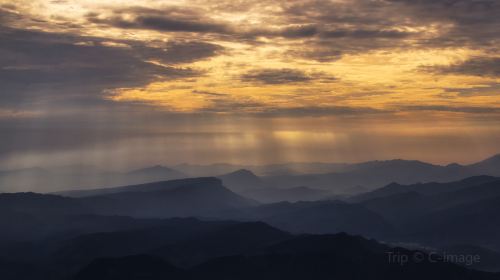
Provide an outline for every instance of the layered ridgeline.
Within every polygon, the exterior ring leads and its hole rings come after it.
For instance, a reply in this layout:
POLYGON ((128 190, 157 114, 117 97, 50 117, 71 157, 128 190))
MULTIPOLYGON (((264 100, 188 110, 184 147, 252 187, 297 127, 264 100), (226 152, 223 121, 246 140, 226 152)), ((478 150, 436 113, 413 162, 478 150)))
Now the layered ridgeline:
POLYGON ((450 182, 478 175, 500 176, 500 154, 483 161, 468 165, 451 164, 444 166, 417 161, 403 160, 374 161, 354 164, 332 163, 298 163, 252 166, 224 164, 204 165, 178 165, 171 168, 163 166, 156 166, 124 172, 111 172, 84 166, 73 166, 47 169, 39 168, 5 171, 0 171, 0 191, 6 192, 27 191, 33 191, 42 192, 124 185, 185 178, 190 177, 215 176, 223 180, 225 185, 232 190, 239 193, 246 192, 247 196, 266 202, 276 202, 285 198, 290 201, 297 201, 300 195, 309 200, 314 200, 331 195, 350 195, 375 189, 393 182, 401 184, 412 184, 420 182, 450 182))
POLYGON ((426 253, 381 245, 375 241, 342 234, 336 235, 308 236, 293 237, 288 240, 261 247, 257 250, 243 251, 239 254, 216 258, 201 264, 185 268, 174 266, 165 259, 149 255, 137 255, 118 258, 102 258, 94 261, 84 268, 77 274, 76 279, 140 279, 146 275, 152 279, 334 279, 475 279, 499 279, 499 275, 470 270, 455 264, 432 259, 426 253), (406 261, 397 261, 401 259, 406 261))
POLYGON ((350 165, 344 170, 327 173, 272 176, 265 179, 267 185, 283 188, 287 188, 301 186, 305 186, 313 188, 329 190, 335 194, 352 194, 375 189, 393 182, 404 184, 409 184, 431 182, 445 182, 454 181, 477 175, 481 175, 500 176, 500 155, 495 156, 475 164, 467 165, 452 164, 445 166, 435 165, 417 161, 396 160, 386 161, 376 161, 350 165))
POLYGON ((369 279, 368 275, 377 275, 376 279, 401 277, 405 279, 415 279, 413 275, 430 279, 498 279, 497 275, 474 272, 470 268, 500 272, 500 219, 500 178, 488 176, 476 176, 453 182, 404 185, 393 183, 381 188, 341 200, 327 199, 312 201, 261 203, 236 193, 225 187, 221 179, 211 177, 183 179, 117 187, 73 191, 54 194, 24 193, 0 193, 0 271, 5 279, 32 279, 33 271, 43 279, 120 279, 124 275, 136 275, 139 280, 145 269, 152 272, 151 277, 176 277, 198 279, 203 275, 212 279, 241 279, 277 277, 281 274, 296 280, 308 273, 316 279, 326 279, 335 275, 341 279, 369 279), (389 260, 387 254, 413 255, 417 252, 394 247, 410 247, 431 255, 450 253, 467 256, 478 255, 483 259, 469 264, 444 262, 425 262, 397 264, 401 259, 389 260), (383 244, 348 235, 358 235, 379 240, 383 244), (369 244, 369 252, 363 248, 369 244), (108 275, 109 270, 116 274, 108 275))
POLYGON ((380 215, 393 226, 398 234, 397 240, 423 244, 435 247, 462 245, 472 245, 500 251, 500 219, 497 218, 500 213, 500 177, 478 176, 451 183, 434 183, 407 185, 392 184, 377 190, 352 197, 348 201, 362 206, 380 215))
POLYGON ((71 197, 78 203, 85 206, 91 213, 102 215, 122 215, 145 218, 186 217, 199 217, 213 219, 226 219, 250 221, 264 221, 281 229, 295 233, 318 233, 345 232, 356 234, 362 234, 373 237, 382 237, 389 236, 394 234, 392 226, 380 215, 361 206, 337 200, 327 200, 304 202, 283 202, 263 204, 234 193, 221 184, 221 179, 206 177, 168 181, 119 187, 65 192, 58 194, 64 196, 71 197))
POLYGON ((114 229, 110 231, 76 234, 72 237, 53 236, 49 239, 35 240, 28 243, 10 244, 10 250, 13 254, 2 251, 0 270, 5 280, 42 279, 211 279, 295 279, 460 279, 500 279, 499 275, 469 269, 462 264, 448 262, 435 255, 431 256, 426 252, 410 250, 382 244, 372 240, 346 234, 326 235, 292 235, 262 223, 244 222, 203 221, 190 218, 164 220, 145 220, 135 219, 130 222, 136 226, 130 229, 114 229))
POLYGON ((137 217, 176 217, 203 216, 207 217, 216 216, 220 213, 240 208, 248 207, 258 204, 255 201, 242 197, 223 186, 221 180, 211 177, 165 181, 120 187, 67 192, 59 194, 66 196, 77 197, 78 201, 96 213, 108 215, 123 215, 137 217))
POLYGON ((198 217, 206 219, 228 219, 246 221, 263 221, 280 229, 297 234, 306 233, 322 234, 327 233, 346 232, 391 241, 417 241, 423 244, 435 246, 444 246, 460 244, 468 244, 486 247, 495 250, 500 250, 500 224, 496 216, 499 212, 498 203, 500 196, 500 179, 495 177, 478 176, 450 183, 433 183, 409 185, 390 184, 377 190, 351 197, 343 201, 323 199, 317 201, 283 202, 263 204, 235 193, 224 186, 220 179, 208 177, 167 181, 119 187, 66 192, 55 195, 27 193, 0 194, 1 222, 5 229, 0 233, 4 238, 37 235, 56 229, 63 231, 69 226, 79 227, 77 223, 67 223, 67 216, 79 216, 80 221, 86 221, 81 216, 88 215, 113 216, 125 216, 140 218, 198 217))
POLYGON ((261 178, 254 174, 251 170, 241 169, 230 173, 218 176, 223 182, 225 186, 238 193, 250 198, 266 203, 285 201, 295 202, 298 201, 311 201, 325 198, 331 195, 330 191, 310 188, 303 186, 287 188, 278 188, 267 183, 265 178, 261 178))
POLYGON ((87 166, 70 166, 54 168, 32 168, 16 170, 0 171, 0 192, 14 192, 25 191, 48 192, 107 186, 114 186, 145 183, 159 181, 187 178, 188 176, 181 172, 164 166, 158 165, 124 172, 114 172, 102 170, 87 166))

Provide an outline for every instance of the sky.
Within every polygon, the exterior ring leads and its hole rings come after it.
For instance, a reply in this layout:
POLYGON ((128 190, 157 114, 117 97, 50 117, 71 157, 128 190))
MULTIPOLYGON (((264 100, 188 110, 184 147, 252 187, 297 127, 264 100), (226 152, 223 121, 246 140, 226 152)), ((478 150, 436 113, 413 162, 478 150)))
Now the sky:
POLYGON ((337 0, 329 1, 299 0, 294 1, 258 0, 101 1, 93 0, 0 0, 0 168, 7 169, 49 165, 87 164, 113 168, 135 167, 149 164, 208 163, 221 162, 255 164, 290 162, 355 162, 377 159, 415 159, 442 164, 453 162, 469 163, 500 153, 500 0, 337 0))

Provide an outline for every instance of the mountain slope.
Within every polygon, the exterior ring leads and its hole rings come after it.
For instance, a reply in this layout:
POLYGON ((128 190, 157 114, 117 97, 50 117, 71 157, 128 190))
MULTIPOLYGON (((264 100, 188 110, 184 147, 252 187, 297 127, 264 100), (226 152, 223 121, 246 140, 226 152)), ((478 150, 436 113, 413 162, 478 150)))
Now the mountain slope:
POLYGON ((270 216, 262 219, 264 221, 281 229, 295 233, 310 233, 319 234, 345 232, 352 234, 360 234, 371 237, 381 237, 391 235, 393 231, 392 226, 381 216, 363 207, 356 205, 350 204, 338 202, 320 203, 314 203, 308 206, 298 209, 294 209, 288 212, 270 216))
POLYGON ((229 219, 263 221, 273 226, 286 231, 294 233, 310 233, 317 234, 347 232, 353 234, 361 234, 372 237, 383 237, 393 235, 393 228, 384 218, 360 205, 346 203, 339 201, 317 201, 315 202, 299 202, 293 203, 285 202, 269 204, 265 204, 257 207, 247 208, 232 212, 225 217, 229 219))
POLYGON ((500 176, 500 154, 498 154, 484 160, 467 166, 467 168, 475 172, 487 175, 498 176, 500 176))
POLYGON ((132 186, 118 189, 122 191, 106 194, 81 198, 81 201, 98 213, 106 215, 125 215, 135 217, 165 218, 170 217, 206 216, 214 216, 223 211, 228 211, 232 209, 254 206, 255 202, 237 195, 224 187, 219 179, 206 177, 208 178, 187 179, 155 183, 151 184, 132 186))
MULTIPOLYGON (((463 215, 468 215, 476 212, 481 208, 474 209, 468 206, 477 204, 483 202, 487 202, 496 197, 500 197, 500 180, 495 177, 482 176, 468 178, 460 181, 442 184, 437 183, 421 184, 406 186, 392 184, 376 191, 352 198, 353 201, 362 200, 361 204, 365 207, 379 214, 401 230, 412 228, 417 228, 443 214, 442 222, 447 223, 452 219, 460 220, 460 218, 452 217, 451 213, 463 215), (465 206, 470 212, 460 210, 465 206), (371 199, 365 199, 369 197, 376 197, 371 199), (444 215, 444 213, 450 213, 450 215, 444 215)), ((470 219, 464 216, 462 219, 466 225, 470 219)), ((497 215, 492 208, 488 215, 497 215)), ((481 217, 477 217, 478 221, 486 222, 481 217)))
POLYGON ((0 211, 9 211, 27 214, 34 216, 41 217, 67 215, 87 214, 92 212, 77 200, 60 196, 47 194, 27 193, 5 193, 0 195, 0 211))
POLYGON ((264 203, 273 203, 283 201, 295 202, 300 201, 313 201, 327 198, 329 196, 329 192, 324 190, 314 189, 302 186, 298 187, 284 189, 280 189, 271 187, 265 187, 260 189, 250 190, 241 193, 246 197, 251 198, 264 203))
POLYGON ((441 254, 453 255, 462 256, 479 256, 481 261, 470 264, 472 263, 466 261, 471 261, 466 259, 463 262, 461 259, 463 265, 467 265, 471 268, 483 271, 496 272, 500 272, 500 253, 495 251, 490 250, 479 246, 460 244, 446 247, 440 249, 441 254))
POLYGON ((259 189, 264 187, 264 183, 260 178, 250 171, 245 169, 242 169, 226 174, 217 177, 222 180, 224 185, 233 191, 238 192, 242 192, 254 189, 259 189))
POLYGON ((255 251, 275 243, 283 241, 292 238, 292 235, 261 222, 247 222, 243 223, 237 223, 203 235, 199 235, 196 239, 189 240, 166 246, 157 249, 151 252, 155 255, 161 256, 173 264, 183 267, 190 267, 217 257, 236 255, 255 251))
POLYGON ((439 202, 427 196, 414 192, 407 192, 405 193, 398 193, 378 198, 376 198, 364 201, 360 204, 372 211, 379 214, 397 228, 403 228, 415 219, 432 212, 435 208, 439 206, 439 202))
MULTIPOLYGON (((163 272, 146 274, 151 279, 182 279, 187 276, 191 279, 213 279, 222 280, 237 279, 241 280, 252 279, 312 279, 316 280, 329 279, 406 279, 415 280, 419 279, 460 280, 487 280, 500 279, 499 275, 469 270, 455 264, 439 261, 430 261, 426 253, 398 248, 393 248, 380 244, 375 241, 344 234, 337 235, 301 236, 271 245, 256 252, 223 257, 214 259, 189 269, 180 271, 164 261, 163 266, 172 272, 167 276, 163 272), (403 256, 407 258, 408 262, 402 262, 388 256, 403 256), (416 255, 421 256, 421 260, 412 257, 416 255)), ((150 267, 150 271, 154 272, 160 270, 162 261, 158 259, 141 255, 139 256, 94 261, 80 272, 77 279, 102 279, 99 275, 108 275, 109 271, 114 271, 125 279, 144 279, 144 267, 150 267)))
POLYGON ((500 236, 500 219, 497 218, 500 211, 500 197, 495 197, 472 203, 464 204, 441 210, 435 211, 416 220, 412 224, 406 228, 406 235, 413 240, 415 240, 429 244, 443 246, 457 244, 472 244, 495 250, 500 250, 500 241, 497 236, 500 236))
POLYGON ((373 189, 393 182, 397 182, 403 184, 409 184, 418 182, 441 181, 449 181, 463 178, 463 174, 451 172, 445 167, 425 163, 417 161, 395 160, 389 161, 377 161, 358 164, 350 171, 338 173, 316 174, 289 176, 264 177, 266 184, 284 188, 300 185, 315 188, 330 190, 336 194, 352 194, 361 186, 369 189, 373 189))
POLYGON ((170 168, 159 165, 154 166, 135 170, 125 173, 125 179, 129 184, 138 183, 145 183, 150 182, 171 180, 184 178, 189 177, 181 172, 170 168))
POLYGON ((488 176, 473 176, 462 180, 445 183, 438 183, 434 182, 421 184, 404 185, 393 183, 378 189, 351 197, 347 200, 354 202, 358 202, 372 199, 402 193, 413 192, 424 195, 434 195, 448 193, 476 186, 487 183, 500 181, 500 178, 488 176))
POLYGON ((233 226, 237 222, 208 222, 202 221, 192 218, 176 218, 158 222, 148 227, 110 232, 96 232, 87 234, 83 234, 73 238, 64 240, 55 246, 55 250, 51 255, 49 260, 54 263, 69 270, 76 270, 83 265, 96 258, 109 257, 118 257, 136 254, 141 254, 156 250, 165 246, 170 245, 189 240, 195 240, 211 233, 233 226))
POLYGON ((183 186, 196 185, 202 184, 207 186, 208 185, 219 185, 220 181, 214 178, 210 177, 203 177, 199 178, 191 178, 163 181, 154 182, 141 184, 129 185, 116 187, 89 189, 60 192, 56 194, 71 197, 83 197, 104 195, 125 192, 145 192, 165 190, 172 189, 183 186))
POLYGON ((175 267, 158 257, 143 255, 135 255, 118 258, 103 258, 95 260, 77 274, 75 280, 102 280, 145 279, 187 279, 187 273, 180 269, 175 267))

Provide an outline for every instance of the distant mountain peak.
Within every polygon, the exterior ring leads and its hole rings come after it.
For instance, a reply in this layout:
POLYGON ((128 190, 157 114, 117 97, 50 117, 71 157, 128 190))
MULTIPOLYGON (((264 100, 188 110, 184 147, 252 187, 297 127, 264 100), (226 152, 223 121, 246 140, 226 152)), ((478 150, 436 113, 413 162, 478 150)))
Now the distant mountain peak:
POLYGON ((354 165, 358 171, 360 169, 389 168, 431 168, 436 167, 436 165, 416 160, 394 159, 390 160, 379 160, 371 161, 355 164, 354 165))
POLYGON ((148 167, 133 170, 128 172, 130 174, 136 173, 151 172, 158 172, 165 171, 169 172, 174 171, 173 169, 166 167, 162 165, 156 165, 148 167))
POLYGON ((254 183, 259 182, 262 180, 260 178, 251 171, 246 169, 239 169, 239 170, 219 176, 223 181, 226 180, 242 180, 248 183, 254 183))
POLYGON ((460 181, 460 182, 465 183, 470 183, 468 184, 475 183, 485 183, 499 180, 499 178, 493 176, 483 175, 477 175, 479 176, 474 176, 465 178, 461 180, 460 181))
POLYGON ((247 169, 240 169, 238 170, 237 170, 233 172, 226 174, 227 175, 243 175, 257 177, 253 172, 247 169))
POLYGON ((497 155, 494 155, 482 161, 483 162, 496 162, 500 163, 500 154, 495 154, 497 155))
POLYGON ((126 174, 130 183, 141 183, 159 181, 163 181, 188 177, 185 174, 174 169, 160 165, 155 165, 153 166, 134 170, 127 173, 126 174))
POLYGON ((404 186, 396 182, 391 182, 391 183, 385 186, 385 188, 392 188, 397 187, 401 187, 404 186))
POLYGON ((445 166, 448 168, 458 168, 463 167, 463 166, 457 163, 451 163, 445 166))
POLYGON ((498 176, 498 170, 500 170, 500 154, 496 154, 486 159, 470 165, 467 167, 469 167, 473 168, 476 172, 477 173, 485 175, 493 175, 498 176))
POLYGON ((234 191, 241 191, 251 189, 261 188, 263 184, 261 178, 256 175, 251 171, 246 169, 240 169, 233 172, 219 176, 218 177, 223 181, 224 185, 234 191))

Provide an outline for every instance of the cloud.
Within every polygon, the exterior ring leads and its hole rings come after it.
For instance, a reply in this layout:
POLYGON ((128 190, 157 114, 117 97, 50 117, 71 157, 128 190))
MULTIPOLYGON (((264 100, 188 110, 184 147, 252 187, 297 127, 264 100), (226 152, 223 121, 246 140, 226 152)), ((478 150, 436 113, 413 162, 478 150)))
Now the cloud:
POLYGON ((229 94, 215 92, 207 91, 194 90, 191 92, 195 94, 204 95, 210 97, 224 97, 228 95, 229 94))
POLYGON ((318 27, 314 25, 302 25, 298 26, 294 26, 285 28, 278 33, 278 35, 287 38, 297 38, 312 37, 318 34, 319 32, 318 27))
POLYGON ((341 1, 323 1, 308 0, 294 2, 288 5, 283 5, 283 18, 296 25, 314 25, 318 31, 310 39, 306 44, 296 47, 293 54, 307 58, 322 61, 336 60, 344 54, 366 53, 373 50, 403 48, 442 48, 455 47, 460 48, 467 47, 483 49, 493 53, 498 51, 500 35, 500 2, 495 0, 479 0, 475 1, 467 0, 385 0, 377 1, 363 0, 341 1))
POLYGON ((500 114, 500 107, 491 107, 459 106, 435 105, 415 105, 413 106, 401 106, 398 110, 405 111, 428 111, 451 112, 468 113, 477 114, 500 114))
POLYGON ((480 85, 464 88, 445 88, 444 93, 439 95, 446 98, 454 97, 449 94, 455 94, 462 97, 486 96, 500 96, 500 83, 494 82, 482 85, 480 85))
POLYGON ((388 0, 389 3, 395 4, 401 7, 402 14, 408 15, 415 24, 426 25, 434 24, 443 27, 439 35, 433 38, 419 42, 423 45, 441 47, 458 47, 463 46, 477 47, 485 49, 496 49, 500 38, 500 19, 498 15, 500 12, 500 2, 495 0, 421 0, 417 1, 409 0, 388 0))
MULTIPOLYGON (((357 0, 350 4, 343 4, 315 1, 306 5, 310 1, 294 2, 290 4, 283 2, 273 3, 262 1, 259 5, 267 4, 267 6, 277 5, 281 7, 282 12, 277 11, 270 17, 277 21, 265 27, 253 24, 237 23, 221 19, 215 20, 209 16, 218 12, 213 10, 204 10, 200 7, 181 8, 173 6, 165 6, 161 8, 153 9, 138 7, 113 10, 109 13, 92 13, 87 15, 87 20, 92 23, 127 29, 134 29, 153 30, 163 32, 187 32, 201 35, 210 34, 219 40, 236 41, 244 41, 250 43, 262 43, 259 38, 283 38, 292 40, 301 39, 310 39, 304 46, 312 53, 322 48, 332 47, 336 53, 367 51, 384 47, 393 47, 397 45, 396 41, 400 41, 419 34, 401 30, 397 22, 382 24, 376 22, 381 21, 386 22, 386 15, 382 15, 378 12, 374 15, 370 14, 370 10, 374 5, 359 4, 364 1, 357 0), (358 10, 362 10, 360 14, 356 14, 358 10), (346 12, 346 17, 340 14, 346 12)), ((330 54, 321 59, 311 55, 307 55, 308 51, 294 52, 295 54, 318 60, 329 60, 330 54)), ((222 3, 215 8, 232 6, 222 3)), ((322 50, 321 53, 332 52, 322 50)))
POLYGON ((9 11, 10 10, 15 9, 15 6, 9 5, 1 5, 0 8, 0 24, 3 25, 8 24, 6 23, 12 22, 17 20, 21 20, 22 18, 21 16, 13 12, 9 11))
POLYGON ((385 114, 390 113, 389 111, 376 109, 377 108, 365 107, 337 106, 310 106, 306 107, 278 108, 268 108, 264 111, 257 114, 256 115, 263 117, 275 116, 282 117, 310 117, 333 116, 358 116, 374 114, 385 114))
POLYGON ((148 52, 151 57, 155 59, 158 59, 168 64, 184 63, 188 63, 201 60, 219 55, 223 52, 224 48, 219 45, 211 43, 196 41, 169 41, 161 48, 142 48, 144 55, 148 52))
POLYGON ((444 74, 467 75, 473 76, 494 77, 500 77, 500 57, 474 57, 469 59, 462 62, 450 65, 444 66, 427 66, 421 67, 421 70, 433 73, 444 74))
POLYGON ((189 68, 171 66, 177 64, 196 61, 217 55, 222 48, 217 45, 203 42, 189 41, 172 41, 157 47, 150 47, 141 42, 129 41, 113 42, 105 39, 64 34, 11 28, 3 26, 0 30, 0 95, 3 105, 9 105, 32 103, 39 101, 68 101, 72 100, 80 105, 85 104, 85 100, 92 102, 108 102, 103 99, 103 91, 116 88, 142 86, 154 80, 168 80, 198 76, 202 72, 189 68), (170 66, 150 62, 157 61, 170 66))
POLYGON ((433 47, 441 48, 454 47, 475 47, 494 52, 498 51, 500 32, 500 2, 495 0, 376 0, 326 1, 311 0, 293 1, 274 1, 266 0, 244 3, 229 1, 207 1, 201 2, 193 0, 182 6, 164 5, 153 8, 137 7, 122 8, 89 13, 86 18, 91 23, 125 29, 153 30, 163 32, 185 32, 195 36, 211 35, 210 39, 256 43, 274 44, 260 38, 283 38, 289 40, 305 40, 302 44, 290 45, 289 55, 323 62, 335 60, 346 54, 355 54, 384 49, 433 47), (231 21, 222 15, 236 12, 248 15, 258 14, 261 21, 231 21))
POLYGON ((179 32, 208 32, 221 33, 226 32, 226 27, 223 25, 209 23, 190 21, 186 21, 171 19, 164 17, 156 16, 158 17, 147 16, 136 18, 134 23, 139 27, 149 29, 153 29, 162 31, 179 32))
POLYGON ((281 69, 258 69, 250 71, 246 73, 241 76, 241 80, 245 82, 253 82, 272 85, 275 84, 301 83, 315 80, 322 81, 327 81, 331 82, 336 80, 336 78, 320 72, 316 72, 308 73, 300 70, 285 68, 281 69))
POLYGON ((323 32, 321 36, 323 38, 345 38, 368 39, 392 39, 405 38, 410 36, 414 33, 407 32, 403 32, 394 30, 375 30, 363 29, 347 30, 337 29, 339 30, 327 31, 323 32))
POLYGON ((255 116, 261 116, 265 117, 274 116, 295 117, 314 116, 351 116, 362 117, 368 115, 384 115, 390 117, 394 117, 396 113, 403 112, 434 111, 437 112, 451 112, 473 114, 500 114, 500 108, 496 107, 474 106, 458 106, 436 105, 400 105, 393 108, 380 109, 371 107, 366 107, 358 106, 354 107, 350 106, 312 106, 304 107, 282 108, 267 108, 261 112, 255 113, 255 116))
POLYGON ((229 27, 224 24, 215 22, 205 16, 200 12, 194 9, 182 9, 174 7, 169 7, 159 10, 136 7, 125 9, 114 10, 111 15, 104 15, 93 13, 87 14, 87 20, 92 23, 109 25, 120 28, 131 29, 144 29, 168 32, 185 32, 208 33, 229 33, 229 27))
POLYGON ((465 46, 484 49, 493 52, 498 51, 500 32, 500 2, 493 0, 417 0, 384 0, 320 1, 314 0, 292 1, 264 1, 248 4, 241 4, 239 9, 230 1, 206 1, 205 5, 187 6, 164 6, 160 8, 152 8, 134 7, 89 14, 87 18, 89 22, 126 29, 140 29, 164 32, 187 32, 196 35, 210 34, 212 39, 232 41, 245 41, 249 43, 259 43, 274 44, 261 38, 281 38, 289 40, 306 40, 301 44, 289 45, 288 55, 319 61, 333 61, 345 54, 355 54, 384 49, 433 47, 444 48, 465 46), (217 15, 229 13, 240 9, 246 14, 258 13, 262 19, 261 23, 231 21, 217 15))

